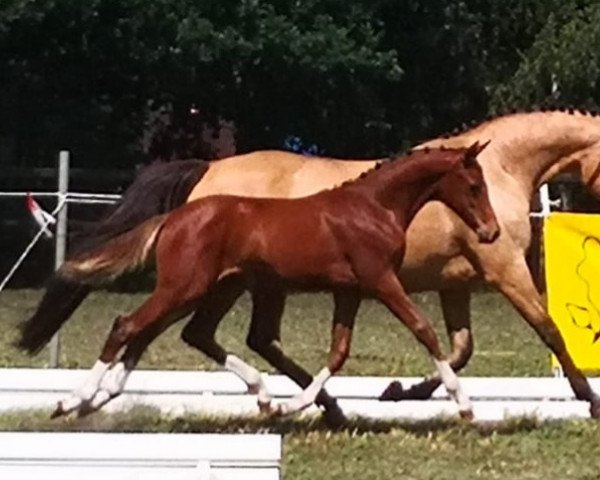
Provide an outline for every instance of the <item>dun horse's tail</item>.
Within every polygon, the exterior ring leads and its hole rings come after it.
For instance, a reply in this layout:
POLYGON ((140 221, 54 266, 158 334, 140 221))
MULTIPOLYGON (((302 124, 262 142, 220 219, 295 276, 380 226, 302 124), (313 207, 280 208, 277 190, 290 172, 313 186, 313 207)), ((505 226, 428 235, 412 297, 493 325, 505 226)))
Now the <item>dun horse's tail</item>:
MULTIPOLYGON (((79 231, 73 239, 69 259, 86 258, 86 254, 92 254, 112 239, 131 230, 153 216, 167 212, 185 203, 194 186, 199 182, 208 169, 209 163, 198 160, 184 160, 165 163, 154 163, 144 168, 125 192, 117 205, 103 219, 79 231)), ((90 284, 83 283, 81 273, 70 278, 65 277, 62 271, 57 271, 48 281, 44 295, 34 314, 22 325, 22 336, 17 345, 31 353, 39 351, 62 326, 86 297, 92 288, 90 284)))
POLYGON ((163 214, 151 218, 134 229, 108 241, 102 246, 83 254, 76 255, 65 262, 55 274, 56 282, 50 284, 54 287, 48 289, 35 315, 23 324, 18 346, 31 353, 39 351, 52 337, 75 309, 71 307, 77 300, 81 301, 89 291, 91 286, 101 284, 112 280, 127 272, 146 265, 153 255, 159 233, 168 215, 163 214), (63 306, 50 304, 50 295, 62 296, 68 294, 73 300, 68 302, 63 306), (51 308, 58 308, 58 314, 42 315, 41 310, 50 311, 51 308))
POLYGON ((178 160, 169 162, 153 163, 141 170, 132 184, 124 193, 120 200, 104 218, 76 232, 70 254, 75 255, 92 250, 102 245, 109 240, 134 228, 146 220, 156 215, 168 212, 185 203, 194 186, 200 181, 208 170, 210 163, 199 160, 178 160))

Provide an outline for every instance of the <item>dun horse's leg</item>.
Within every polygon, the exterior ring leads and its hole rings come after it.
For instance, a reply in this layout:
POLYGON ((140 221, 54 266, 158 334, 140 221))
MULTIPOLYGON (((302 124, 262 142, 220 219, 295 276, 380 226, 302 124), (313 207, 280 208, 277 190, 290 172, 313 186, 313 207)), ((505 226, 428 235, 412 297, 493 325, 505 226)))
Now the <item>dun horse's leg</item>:
MULTIPOLYGON (((341 290, 334 293, 335 307, 328 364, 313 378, 290 360, 288 366, 299 369, 293 373, 306 384, 303 391, 285 403, 279 404, 274 412, 280 415, 285 415, 297 412, 309 406, 319 398, 322 402, 324 397, 330 399, 323 387, 326 381, 342 368, 349 354, 353 329, 356 316, 360 303, 360 297, 356 291, 341 290)), ((344 419, 343 414, 335 402, 335 411, 330 405, 328 413, 337 415, 337 421, 344 419)), ((330 402, 335 400, 331 398, 330 402)))
POLYGON ((532 279, 524 257, 516 255, 508 259, 502 259, 495 255, 489 255, 482 261, 486 279, 496 286, 511 302, 543 341, 557 357, 577 399, 590 402, 590 413, 593 418, 600 418, 600 396, 594 392, 582 372, 575 365, 567 350, 561 334, 547 312, 542 299, 532 279))
POLYGON ((439 292, 442 310, 447 330, 452 346, 452 351, 449 357, 449 363, 455 372, 462 370, 467 364, 471 357, 473 352, 473 342, 471 322, 471 311, 470 307, 471 293, 467 285, 460 289, 444 290, 439 292))
POLYGON ((432 357, 441 378, 450 396, 457 402, 461 416, 468 418, 473 417, 471 402, 463 390, 457 377, 450 365, 446 357, 442 354, 437 336, 430 322, 424 318, 405 291, 397 277, 393 273, 385 276, 377 289, 377 296, 410 330, 414 334, 418 341, 424 345, 432 357))
POLYGON ((207 292, 193 317, 182 331, 182 339, 191 346, 198 349, 228 370, 235 374, 247 384, 249 392, 258 395, 259 406, 263 405, 267 406, 271 403, 271 398, 266 388, 260 372, 255 368, 248 364, 238 357, 226 351, 215 339, 216 329, 225 315, 244 291, 246 286, 244 278, 240 276, 230 276, 222 280, 207 292))
MULTIPOLYGON (((456 373, 464 368, 472 355, 473 347, 471 328, 470 305, 470 291, 466 286, 461 289, 443 290, 439 292, 442 310, 447 330, 452 346, 452 351, 448 358, 449 364, 456 373)), ((422 400, 429 399, 442 382, 437 371, 418 383, 405 390, 399 381, 391 382, 379 399, 396 401, 405 400, 422 400)))

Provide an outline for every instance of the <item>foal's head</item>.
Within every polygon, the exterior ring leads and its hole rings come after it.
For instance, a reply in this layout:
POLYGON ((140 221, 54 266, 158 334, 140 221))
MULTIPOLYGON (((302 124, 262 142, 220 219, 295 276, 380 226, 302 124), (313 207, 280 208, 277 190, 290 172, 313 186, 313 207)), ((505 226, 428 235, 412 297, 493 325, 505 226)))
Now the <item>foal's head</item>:
POLYGON ((487 189, 482 170, 476 159, 477 155, 486 147, 489 142, 482 145, 477 142, 462 152, 457 152, 459 155, 453 168, 440 179, 435 190, 434 197, 442 201, 463 219, 467 225, 477 233, 480 242, 491 243, 498 237, 500 230, 496 217, 489 200, 487 189))

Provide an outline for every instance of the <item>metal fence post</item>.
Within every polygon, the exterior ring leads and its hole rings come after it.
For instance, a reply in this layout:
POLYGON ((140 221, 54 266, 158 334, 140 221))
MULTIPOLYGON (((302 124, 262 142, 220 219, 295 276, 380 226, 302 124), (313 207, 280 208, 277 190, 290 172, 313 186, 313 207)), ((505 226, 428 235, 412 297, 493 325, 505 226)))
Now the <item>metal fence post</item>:
MULTIPOLYGON (((62 208, 58 211, 57 218, 55 253, 55 270, 59 269, 65 259, 67 240, 67 217, 68 213, 67 202, 65 201, 68 190, 69 176, 69 151, 60 151, 59 156, 58 185, 58 202, 62 202, 62 208)), ((55 368, 59 366, 60 343, 59 333, 57 332, 50 341, 50 367, 55 368)))

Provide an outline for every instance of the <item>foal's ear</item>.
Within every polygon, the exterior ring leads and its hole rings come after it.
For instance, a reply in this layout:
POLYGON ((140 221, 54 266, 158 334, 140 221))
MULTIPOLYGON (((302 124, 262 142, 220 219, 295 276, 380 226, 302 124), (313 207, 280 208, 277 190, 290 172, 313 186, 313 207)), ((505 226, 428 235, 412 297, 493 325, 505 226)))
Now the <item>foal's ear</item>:
POLYGON ((465 167, 471 167, 475 165, 477 156, 488 146, 491 140, 489 140, 483 144, 479 144, 479 141, 475 141, 467 150, 465 153, 464 162, 465 167))

